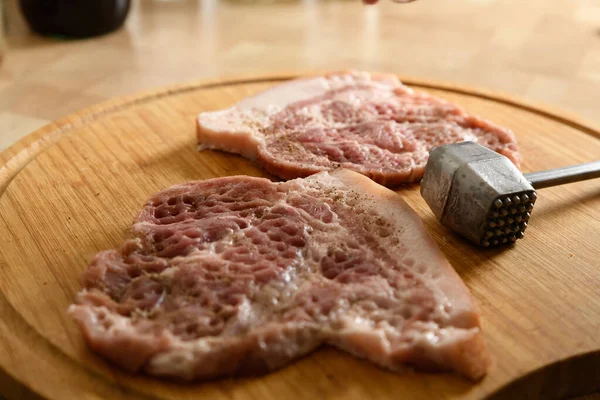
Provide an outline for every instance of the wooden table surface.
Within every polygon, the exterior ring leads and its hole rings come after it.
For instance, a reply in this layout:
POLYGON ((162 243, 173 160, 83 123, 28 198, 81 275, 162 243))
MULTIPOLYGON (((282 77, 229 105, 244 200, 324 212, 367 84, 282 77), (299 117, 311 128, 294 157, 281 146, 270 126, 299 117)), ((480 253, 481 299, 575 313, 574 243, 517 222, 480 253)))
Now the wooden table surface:
POLYGON ((134 0, 131 13, 123 29, 105 36, 86 40, 70 41, 40 37, 30 33, 19 12, 15 0, 0 0, 6 3, 8 52, 0 65, 0 151, 46 123, 77 110, 120 95, 144 91, 171 84, 213 77, 328 69, 352 68, 391 72, 412 77, 449 82, 507 93, 543 105, 548 105, 600 126, 600 0, 422 0, 401 6, 385 0, 376 6, 364 7, 359 0, 203 0, 134 0))
POLYGON ((119 95, 210 77, 321 69, 356 68, 392 72, 411 77, 446 81, 500 91, 563 110, 596 123, 600 121, 600 0, 420 0, 406 5, 383 0, 376 6, 366 7, 358 0, 134 0, 131 14, 122 30, 99 38, 76 41, 42 38, 29 33, 14 0, 1 0, 6 2, 9 51, 0 66, 0 151, 47 122, 82 108, 119 95))

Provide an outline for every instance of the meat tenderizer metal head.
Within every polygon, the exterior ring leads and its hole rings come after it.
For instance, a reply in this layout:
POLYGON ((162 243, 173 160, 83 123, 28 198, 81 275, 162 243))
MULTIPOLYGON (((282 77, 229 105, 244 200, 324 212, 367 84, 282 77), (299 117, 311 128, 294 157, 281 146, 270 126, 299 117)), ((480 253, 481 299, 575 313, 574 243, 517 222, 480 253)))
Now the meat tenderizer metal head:
POLYGON ((421 184, 421 194, 435 215, 442 224, 477 245, 486 247, 515 242, 524 236, 537 196, 536 189, 600 177, 600 161, 523 175, 507 157, 474 142, 463 142, 436 147, 430 153, 421 184))

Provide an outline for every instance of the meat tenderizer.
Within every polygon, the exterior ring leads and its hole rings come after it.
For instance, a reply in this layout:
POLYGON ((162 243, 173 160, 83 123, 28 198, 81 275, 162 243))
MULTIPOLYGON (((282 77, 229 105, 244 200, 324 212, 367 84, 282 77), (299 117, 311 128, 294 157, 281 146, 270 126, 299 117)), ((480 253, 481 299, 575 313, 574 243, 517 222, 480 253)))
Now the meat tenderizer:
POLYGON ((430 153, 421 184, 421 194, 435 215, 442 224, 477 245, 487 247, 510 243, 522 238, 527 227, 537 196, 536 189, 560 185, 600 177, 600 160, 589 163, 531 173, 523 175, 507 157, 474 142, 469 141, 435 147, 430 153))

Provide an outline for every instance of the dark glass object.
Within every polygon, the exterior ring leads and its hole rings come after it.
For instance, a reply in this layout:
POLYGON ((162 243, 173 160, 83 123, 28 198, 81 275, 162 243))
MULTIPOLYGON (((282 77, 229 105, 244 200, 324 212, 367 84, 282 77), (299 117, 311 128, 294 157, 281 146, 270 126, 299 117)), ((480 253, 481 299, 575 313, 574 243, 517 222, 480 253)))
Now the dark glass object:
POLYGON ((34 31, 43 35, 61 35, 79 38, 101 35, 115 30, 122 26, 130 10, 130 0, 20 0, 20 7, 27 22, 34 31))

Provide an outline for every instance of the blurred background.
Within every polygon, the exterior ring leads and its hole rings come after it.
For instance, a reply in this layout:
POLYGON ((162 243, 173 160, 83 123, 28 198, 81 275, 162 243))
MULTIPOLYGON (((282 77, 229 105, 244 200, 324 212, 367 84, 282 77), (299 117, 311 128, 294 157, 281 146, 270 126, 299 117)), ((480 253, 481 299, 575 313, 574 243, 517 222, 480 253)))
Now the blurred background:
MULTIPOLYGON (((124 23, 115 30, 99 36, 75 39, 56 32, 50 35, 34 33, 23 12, 22 3, 36 4, 44 12, 53 12, 56 0, 35 1, 1 0, 0 20, 0 93, 0 151, 26 134, 61 116, 112 97, 205 78, 349 68, 396 73, 403 76, 477 87, 513 95, 578 116, 600 125, 600 0, 419 0, 405 5, 383 0, 373 6, 366 6, 358 0, 131 0, 124 23)), ((95 2, 71 0, 70 4, 90 4, 95 2)), ((90 26, 89 22, 79 21, 79 30, 90 26)))

